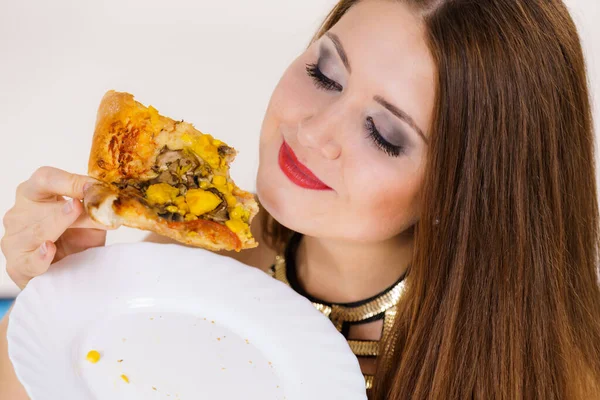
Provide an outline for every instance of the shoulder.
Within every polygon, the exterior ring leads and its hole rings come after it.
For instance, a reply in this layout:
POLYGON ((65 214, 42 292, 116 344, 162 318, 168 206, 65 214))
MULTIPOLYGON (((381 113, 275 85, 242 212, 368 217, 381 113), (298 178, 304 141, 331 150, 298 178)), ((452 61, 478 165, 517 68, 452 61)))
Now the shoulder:
MULTIPOLYGON (((267 272, 273 264, 277 255, 276 251, 268 246, 265 239, 265 228, 264 224, 266 211, 261 207, 258 215, 252 220, 251 229, 253 235, 259 243, 258 247, 251 249, 244 250, 240 252, 230 251, 223 251, 218 254, 232 258, 245 264, 260 269, 267 272)), ((184 245, 169 238, 153 233, 151 233, 143 240, 147 242, 160 243, 172 243, 184 245)))

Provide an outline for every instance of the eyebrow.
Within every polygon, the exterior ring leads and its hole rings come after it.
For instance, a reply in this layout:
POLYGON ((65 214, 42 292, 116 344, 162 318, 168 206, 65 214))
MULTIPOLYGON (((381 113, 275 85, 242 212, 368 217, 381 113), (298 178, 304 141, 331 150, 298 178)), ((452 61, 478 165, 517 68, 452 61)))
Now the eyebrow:
MULTIPOLYGON (((428 140, 422 131, 411 117, 407 113, 393 105, 380 96, 375 96, 374 100, 387 109, 398 118, 404 121, 417 132, 419 136, 423 139, 426 144, 428 144, 428 140)), ((339 38, 335 33, 329 32, 324 33, 333 43, 339 55, 339 56, 349 73, 351 73, 351 69, 347 55, 339 38)))
POLYGON ((331 32, 326 32, 325 34, 333 43, 344 65, 348 71, 349 72, 351 72, 351 69, 347 55, 344 49, 338 36, 335 34, 331 32))

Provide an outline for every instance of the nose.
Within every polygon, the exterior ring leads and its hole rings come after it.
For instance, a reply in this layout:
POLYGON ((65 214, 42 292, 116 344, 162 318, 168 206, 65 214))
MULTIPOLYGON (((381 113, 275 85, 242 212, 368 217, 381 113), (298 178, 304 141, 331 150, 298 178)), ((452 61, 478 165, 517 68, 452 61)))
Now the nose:
POLYGON ((341 112, 337 110, 335 106, 330 106, 323 110, 315 112, 311 115, 303 119, 298 123, 297 136, 299 144, 303 146, 319 152, 326 159, 334 160, 340 157, 342 150, 339 137, 342 126, 342 119, 341 112))

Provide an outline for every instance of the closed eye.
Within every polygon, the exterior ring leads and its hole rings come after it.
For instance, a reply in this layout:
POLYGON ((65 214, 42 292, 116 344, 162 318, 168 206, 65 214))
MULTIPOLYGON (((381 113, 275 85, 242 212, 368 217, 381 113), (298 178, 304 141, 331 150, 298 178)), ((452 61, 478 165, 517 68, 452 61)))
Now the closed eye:
POLYGON ((340 84, 334 81, 328 77, 321 71, 317 63, 313 63, 311 64, 307 64, 306 69, 307 74, 311 77, 317 88, 329 91, 335 91, 340 92, 344 89, 340 84))
POLYGON ((373 118, 369 116, 366 120, 366 126, 368 133, 368 137, 374 142, 377 147, 388 155, 392 157, 397 157, 404 154, 405 150, 404 146, 397 146, 390 143, 380 134, 374 122, 373 118))

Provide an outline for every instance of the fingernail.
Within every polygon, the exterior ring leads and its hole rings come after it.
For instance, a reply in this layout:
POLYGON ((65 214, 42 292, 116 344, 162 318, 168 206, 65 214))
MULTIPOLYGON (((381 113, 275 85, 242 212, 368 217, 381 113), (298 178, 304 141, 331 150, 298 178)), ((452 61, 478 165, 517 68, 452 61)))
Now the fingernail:
POLYGON ((47 253, 48 252, 47 243, 45 242, 43 242, 39 249, 40 254, 43 258, 47 253))
POLYGON ((73 209, 73 199, 71 199, 66 202, 68 203, 65 203, 62 210, 66 214, 70 213, 73 209))

